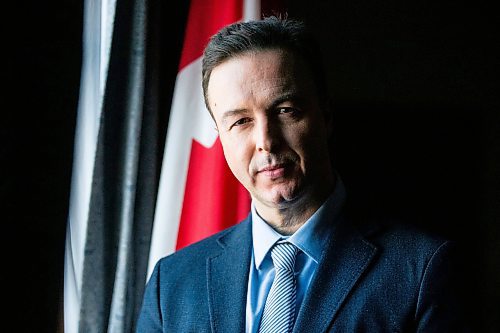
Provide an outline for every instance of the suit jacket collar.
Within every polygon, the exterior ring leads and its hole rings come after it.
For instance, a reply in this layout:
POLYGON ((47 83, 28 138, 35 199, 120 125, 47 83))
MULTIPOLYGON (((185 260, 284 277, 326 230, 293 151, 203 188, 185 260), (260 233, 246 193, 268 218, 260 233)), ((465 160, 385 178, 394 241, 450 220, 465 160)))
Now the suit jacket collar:
POLYGON ((367 241, 346 219, 342 213, 337 222, 327 246, 324 250, 316 272, 299 312, 295 323, 294 332, 325 332, 331 325, 335 317, 348 295, 367 268, 377 252, 376 247, 367 241))
POLYGON ((218 243, 221 247, 221 252, 207 259, 207 282, 209 298, 209 309, 212 326, 212 332, 225 332, 232 333, 245 331, 245 318, 248 278, 251 258, 252 244, 250 216, 236 226, 232 228, 218 239, 218 243))
MULTIPOLYGON (((376 247, 365 239, 362 234, 351 225, 341 214, 322 254, 317 271, 307 292, 295 323, 294 332, 325 332, 331 326, 339 310, 356 283, 367 269, 377 252, 376 247)), ((221 236, 218 241, 221 248, 221 252, 207 259, 207 282, 209 297, 209 309, 212 326, 212 332, 245 332, 245 316, 248 281, 252 247, 251 220, 250 216, 221 236)), ((368 229, 367 233, 374 232, 368 229)))

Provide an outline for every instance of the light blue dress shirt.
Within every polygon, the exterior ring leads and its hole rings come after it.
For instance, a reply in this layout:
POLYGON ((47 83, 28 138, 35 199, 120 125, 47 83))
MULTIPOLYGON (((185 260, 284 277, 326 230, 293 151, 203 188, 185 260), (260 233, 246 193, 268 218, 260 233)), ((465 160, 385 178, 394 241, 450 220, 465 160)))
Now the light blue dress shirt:
POLYGON ((333 227, 335 218, 344 202, 345 196, 345 190, 341 180, 337 177, 336 184, 333 192, 316 212, 291 236, 283 236, 270 227, 258 214, 253 203, 251 208, 252 220, 252 230, 253 248, 249 275, 246 310, 246 333, 253 333, 257 332, 267 296, 274 279, 275 272, 269 250, 279 240, 286 239, 300 249, 295 266, 295 273, 297 281, 297 302, 295 316, 297 316, 304 297, 316 270, 333 227))

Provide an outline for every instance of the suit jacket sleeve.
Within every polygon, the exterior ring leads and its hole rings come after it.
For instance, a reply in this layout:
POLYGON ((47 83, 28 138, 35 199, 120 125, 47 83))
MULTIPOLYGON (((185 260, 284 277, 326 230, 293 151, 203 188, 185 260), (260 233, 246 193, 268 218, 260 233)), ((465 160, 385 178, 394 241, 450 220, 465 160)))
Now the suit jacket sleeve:
POLYGON ((458 269, 460 261, 463 259, 459 257, 458 249, 455 243, 447 241, 438 247, 427 264, 421 282, 415 316, 417 328, 416 332, 471 332, 469 325, 466 319, 464 293, 462 292, 470 287, 464 285, 463 272, 458 269))
POLYGON ((160 263, 157 263, 151 276, 146 286, 142 306, 137 323, 136 330, 137 333, 142 333, 146 332, 150 333, 163 332, 162 327, 162 317, 160 305, 159 285, 160 279, 159 269, 160 263))

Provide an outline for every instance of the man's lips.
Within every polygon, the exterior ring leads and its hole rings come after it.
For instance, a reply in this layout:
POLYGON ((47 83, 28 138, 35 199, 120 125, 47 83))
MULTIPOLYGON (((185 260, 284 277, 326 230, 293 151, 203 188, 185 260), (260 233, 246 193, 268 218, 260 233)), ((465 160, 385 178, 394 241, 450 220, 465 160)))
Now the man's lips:
POLYGON ((284 176, 285 172, 286 165, 284 164, 278 164, 276 165, 269 165, 261 168, 256 172, 259 174, 272 178, 276 178, 284 176))

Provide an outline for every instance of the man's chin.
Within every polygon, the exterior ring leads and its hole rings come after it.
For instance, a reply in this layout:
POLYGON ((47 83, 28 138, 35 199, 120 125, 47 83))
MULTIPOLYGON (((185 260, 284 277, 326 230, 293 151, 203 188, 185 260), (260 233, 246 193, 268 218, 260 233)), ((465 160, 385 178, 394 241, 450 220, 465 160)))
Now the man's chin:
POLYGON ((277 191, 272 194, 264 199, 268 206, 280 210, 287 209, 297 204, 302 196, 302 191, 295 191, 289 190, 287 191, 277 191))

